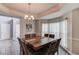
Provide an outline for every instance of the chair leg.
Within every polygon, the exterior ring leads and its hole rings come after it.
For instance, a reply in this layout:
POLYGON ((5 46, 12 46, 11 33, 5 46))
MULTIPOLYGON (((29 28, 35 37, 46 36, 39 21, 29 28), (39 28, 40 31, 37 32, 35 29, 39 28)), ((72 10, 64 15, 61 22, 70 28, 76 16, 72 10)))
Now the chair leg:
POLYGON ((57 55, 59 55, 59 51, 57 49, 57 55))
POLYGON ((23 51, 21 47, 20 50, 20 55, 23 55, 23 51))

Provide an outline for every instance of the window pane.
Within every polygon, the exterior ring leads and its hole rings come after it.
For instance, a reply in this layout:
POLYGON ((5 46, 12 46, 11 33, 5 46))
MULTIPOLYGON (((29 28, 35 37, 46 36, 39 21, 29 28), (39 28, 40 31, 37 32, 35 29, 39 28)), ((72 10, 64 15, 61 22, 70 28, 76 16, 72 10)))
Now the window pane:
POLYGON ((43 37, 45 33, 48 33, 48 24, 46 23, 44 24, 42 24, 42 35, 43 37))
POLYGON ((20 37, 20 24, 16 24, 16 38, 19 37, 20 37))
POLYGON ((10 39, 10 24, 1 24, 1 39, 10 39))
POLYGON ((55 36, 55 37, 59 37, 59 22, 57 23, 50 23, 49 26, 49 32, 56 35, 55 36))
POLYGON ((61 36, 62 40, 61 41, 61 45, 65 48, 67 48, 67 20, 65 20, 61 22, 61 36))

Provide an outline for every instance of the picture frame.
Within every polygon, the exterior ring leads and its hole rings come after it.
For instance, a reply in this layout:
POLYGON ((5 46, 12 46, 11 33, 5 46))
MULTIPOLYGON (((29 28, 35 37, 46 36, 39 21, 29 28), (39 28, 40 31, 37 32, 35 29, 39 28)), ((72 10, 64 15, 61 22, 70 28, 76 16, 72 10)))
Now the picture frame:
POLYGON ((26 25, 26 30, 28 31, 32 31, 32 25, 33 24, 29 23, 27 24, 26 25))

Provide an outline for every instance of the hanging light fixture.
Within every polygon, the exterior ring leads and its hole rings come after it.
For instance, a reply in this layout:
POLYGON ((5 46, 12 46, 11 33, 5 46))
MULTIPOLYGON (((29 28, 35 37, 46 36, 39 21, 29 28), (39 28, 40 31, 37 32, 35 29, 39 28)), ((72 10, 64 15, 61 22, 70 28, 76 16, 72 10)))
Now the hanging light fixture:
POLYGON ((30 21, 34 20, 34 16, 33 15, 32 16, 30 12, 31 10, 30 9, 31 3, 28 3, 28 13, 29 11, 28 15, 26 15, 25 14, 24 19, 30 21))

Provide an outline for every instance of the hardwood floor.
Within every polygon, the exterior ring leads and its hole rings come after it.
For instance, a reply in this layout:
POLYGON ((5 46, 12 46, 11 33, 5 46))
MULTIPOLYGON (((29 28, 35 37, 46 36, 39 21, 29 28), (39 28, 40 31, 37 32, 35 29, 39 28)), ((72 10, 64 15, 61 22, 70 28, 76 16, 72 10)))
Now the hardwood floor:
MULTIPOLYGON (((20 54, 19 51, 20 51, 19 44, 16 38, 15 40, 10 39, 8 40, 0 40, 0 55, 19 55, 20 54)), ((59 55, 68 55, 67 51, 66 53, 60 46, 59 51, 59 55)))

